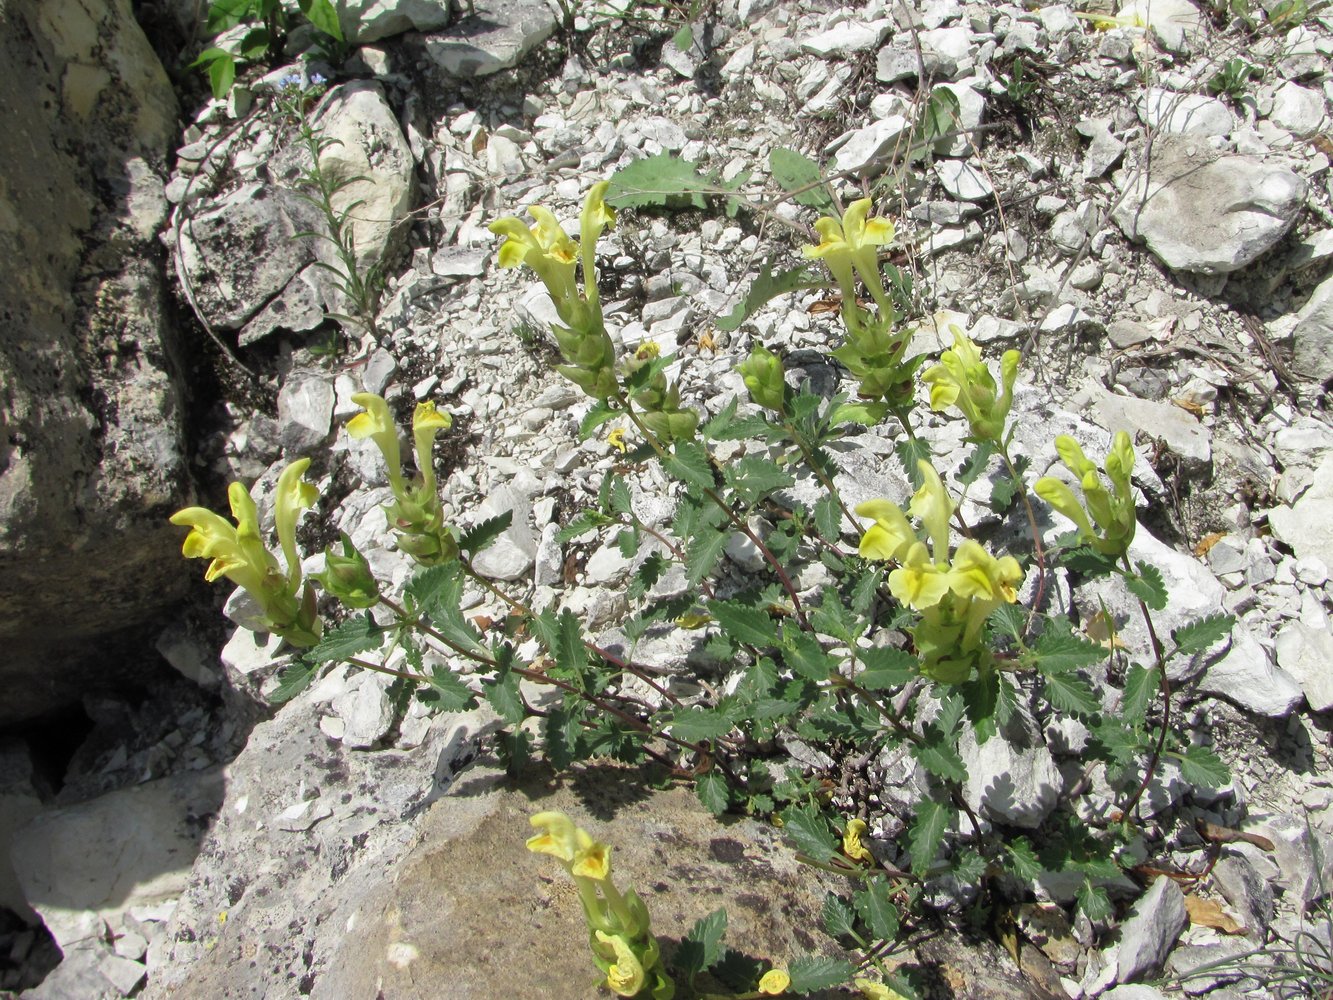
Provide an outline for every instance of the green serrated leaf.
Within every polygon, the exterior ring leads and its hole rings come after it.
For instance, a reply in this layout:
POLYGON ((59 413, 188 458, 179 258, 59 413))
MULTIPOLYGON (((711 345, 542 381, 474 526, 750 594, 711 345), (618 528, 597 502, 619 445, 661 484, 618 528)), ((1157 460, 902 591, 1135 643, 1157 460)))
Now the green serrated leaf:
POLYGON ((1135 663, 1127 670, 1119 714, 1122 720, 1132 725, 1140 723, 1145 719, 1147 710, 1159 691, 1161 675, 1157 667, 1147 668, 1135 663))
POLYGON ((824 495, 815 505, 813 510, 816 529, 822 538, 828 541, 835 542, 839 539, 842 515, 836 499, 831 495, 824 495))
POLYGON ((769 156, 770 173, 774 181, 785 191, 793 195, 793 200, 799 204, 819 210, 823 214, 837 214, 836 206, 823 180, 823 172, 817 162, 795 151, 780 146, 771 150, 769 156))
POLYGON ((837 666, 837 661, 824 650, 814 636, 795 627, 783 627, 784 662, 798 675, 817 682, 827 680, 831 671, 837 666))
POLYGON ((761 647, 776 645, 779 641, 776 624, 764 610, 748 606, 736 601, 710 601, 707 606, 708 612, 732 639, 738 642, 761 647))
POLYGON ((857 651, 866 668, 854 678, 856 683, 869 690, 877 691, 901 688, 919 675, 919 661, 915 656, 905 651, 886 647, 873 647, 857 651))
POLYGON ((295 697, 308 687, 318 675, 320 664, 303 658, 298 658, 280 672, 278 686, 267 696, 270 703, 277 705, 286 703, 295 697))
POLYGON ((778 466, 770 460, 759 456, 747 456, 726 469, 726 477, 731 486, 746 503, 753 506, 773 492, 790 487, 795 482, 792 473, 778 466))
POLYGON ((1027 837, 1019 837, 1005 844, 1005 848, 1007 855, 1006 859, 1008 866, 1018 878, 1029 881, 1037 879, 1045 870, 1027 837))
POLYGON ((1205 650, 1229 636, 1235 624, 1235 617, 1230 614, 1214 614, 1172 631, 1172 637, 1176 645, 1169 655, 1191 655, 1205 650))
POLYGON ((996 451, 995 445, 989 441, 981 441, 976 443, 972 451, 959 470, 956 477, 959 483, 965 488, 970 487, 987 468, 989 461, 996 451))
POLYGON ((632 515, 632 499, 628 483, 623 477, 615 477, 610 486, 608 497, 609 508, 613 513, 628 517, 632 515))
POLYGON ((1101 702, 1086 681, 1073 672, 1045 673, 1045 696, 1057 710, 1084 716, 1092 715, 1101 710, 1101 702))
POLYGON ((874 938, 880 941, 892 941, 897 937, 899 926, 899 915, 898 910, 891 897, 888 882, 882 878, 877 878, 868 882, 863 889, 856 892, 853 897, 856 910, 874 938))
POLYGON ((1211 788, 1225 788, 1230 784, 1231 776, 1228 768, 1218 755, 1210 749, 1200 746, 1191 746, 1182 753, 1174 755, 1180 765, 1182 777, 1191 784, 1211 788))
POLYGON ((1001 604, 990 616, 989 621, 995 629, 1017 640, 1021 640, 1027 624, 1028 611, 1018 604, 1001 604))
POLYGON ((669 559, 662 552, 651 552, 645 557, 636 570, 629 586, 626 591, 627 598, 631 601, 637 601, 642 597, 660 580, 670 565, 669 559))
POLYGON ((632 163, 617 171, 611 178, 610 187, 605 200, 615 208, 706 208, 706 196, 716 193, 717 185, 701 174, 695 165, 669 153, 661 153, 632 163))
POLYGON ((564 608, 558 620, 556 640, 554 647, 551 651, 555 657, 557 669, 566 677, 576 676, 588 663, 588 654, 582 638, 582 627, 579 618, 570 609, 564 608))
POLYGON ((676 444, 674 453, 664 460, 664 466, 671 475, 691 486, 701 489, 711 489, 715 486, 714 472, 706 449, 702 444, 692 441, 681 441, 676 444))
POLYGON ((838 938, 851 935, 855 927, 856 914, 852 906, 840 897, 832 893, 827 893, 822 910, 822 921, 825 932, 832 938, 838 938))
POLYGON ((930 799, 919 801, 909 836, 909 851, 912 861, 912 871, 919 876, 924 876, 932 864, 938 852, 945 833, 956 816, 956 810, 949 805, 930 799))
POLYGON ((377 649, 382 645, 386 630, 375 622, 370 613, 350 618, 327 632, 316 646, 306 652, 302 658, 313 665, 344 660, 359 653, 377 649))
POLYGON ((462 534, 458 542, 460 549, 472 556, 487 548, 510 527, 513 517, 512 511, 506 511, 481 522, 462 534))
POLYGON ((933 774, 948 781, 963 782, 967 777, 966 767, 957 749, 949 742, 939 740, 931 742, 913 745, 911 749, 912 755, 928 770, 933 774))
POLYGON ((789 988, 790 992, 800 995, 831 988, 849 980, 855 971, 855 966, 843 959, 817 956, 801 956, 789 962, 788 971, 791 981, 789 988))
POLYGON ((928 461, 932 458, 928 442, 919 438, 907 438, 895 444, 895 453, 914 490, 920 489, 923 479, 917 463, 920 459, 928 461))
POLYGON ((744 298, 725 316, 719 317, 714 323, 720 331, 729 332, 736 330, 752 315, 774 298, 796 291, 822 287, 826 284, 823 278, 811 269, 804 266, 793 268, 775 273, 772 269, 771 261, 762 266, 758 275, 751 284, 744 298))
POLYGON ((714 965, 723 955, 722 941, 727 928, 728 919, 725 909, 720 908, 697 921, 681 943, 676 956, 676 964, 687 977, 692 977, 714 965))
POLYGON ((757 437, 765 438, 775 430, 761 415, 737 416, 738 398, 734 396, 719 412, 701 427, 699 433, 704 439, 721 441, 744 440, 757 437))
POLYGON ((676 711, 669 725, 671 734, 678 739, 691 743, 719 738, 730 732, 734 726, 733 721, 725 714, 716 710, 701 709, 696 707, 687 707, 676 711))
POLYGON ((616 543, 621 557, 626 560, 631 560, 637 555, 639 544, 639 531, 637 527, 625 528, 616 534, 616 543))
POLYGON ((814 807, 802 806, 792 806, 784 810, 781 815, 784 835, 790 839, 799 851, 817 862, 827 862, 835 853, 833 846, 833 835, 825 818, 814 807))
POLYGON ((1134 595, 1144 602, 1150 609, 1160 611, 1166 607, 1168 599, 1168 592, 1160 570, 1151 564, 1141 561, 1136 564, 1139 572, 1137 576, 1128 574, 1124 577, 1126 586, 1134 595))
POLYGON ((564 770, 580 758, 579 747, 582 730, 578 717, 573 711, 565 707, 558 707, 549 711, 547 717, 542 720, 543 744, 547 760, 558 770, 564 770))
POLYGON ((557 541, 562 544, 605 526, 615 523, 612 519, 596 510, 588 509, 578 514, 563 528, 559 531, 556 537, 557 541))
POLYGON ((620 411, 612 408, 604 401, 597 401, 580 423, 579 432, 580 441, 588 439, 596 430, 601 425, 620 416, 620 411))
POLYGON ((725 778, 717 772, 710 772, 700 776, 696 783, 695 792, 700 802, 714 815, 720 815, 725 813, 730 803, 730 790, 725 778))
POLYGON ((433 695, 432 701, 444 711, 460 711, 474 707, 476 703, 475 693, 454 673, 442 665, 435 665, 429 677, 430 689, 433 695))
POLYGON ((1093 579, 1119 572, 1119 567, 1115 559, 1087 546, 1071 549, 1061 555, 1058 564, 1077 574, 1093 579))
POLYGON ((1090 921, 1097 922, 1108 920, 1114 912, 1108 896, 1104 888, 1094 885, 1089 879, 1085 879, 1083 883, 1076 892, 1077 907, 1090 921))
POLYGON ((526 709, 519 690, 518 677, 511 672, 505 671, 496 679, 483 681, 483 692, 486 699, 499 715, 507 722, 513 725, 521 723, 526 716, 526 709))
POLYGON ((1036 665, 1041 672, 1048 676, 1092 665, 1106 658, 1107 652, 1103 647, 1067 632, 1062 632, 1051 629, 1044 633, 1035 645, 1036 665))
POLYGON ((711 572, 725 548, 730 533, 724 530, 710 529, 703 531, 691 538, 686 551, 686 579, 691 584, 697 584, 711 572))

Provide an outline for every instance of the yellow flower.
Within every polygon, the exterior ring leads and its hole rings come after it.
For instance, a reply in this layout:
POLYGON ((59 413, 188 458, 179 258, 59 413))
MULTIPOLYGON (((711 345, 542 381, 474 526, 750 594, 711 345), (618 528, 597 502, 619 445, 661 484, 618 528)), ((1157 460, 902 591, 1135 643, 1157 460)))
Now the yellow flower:
POLYGON ((949 575, 950 589, 960 597, 980 599, 998 604, 1003 602, 1012 603, 1017 599, 1017 585, 1022 581, 1023 573, 1016 559, 1011 556, 996 558, 977 542, 969 539, 960 544, 954 554, 949 575))
POLYGON ((924 544, 917 542, 911 545, 902 566, 889 574, 889 586, 891 594, 902 603, 919 610, 937 605, 949 592, 949 579, 931 559, 924 544))
POLYGON ((526 210, 538 223, 531 228, 515 217, 502 218, 490 224, 490 231, 506 238, 499 248, 498 261, 500 268, 510 268, 526 265, 534 271, 546 286, 558 309, 565 310, 577 300, 575 273, 579 250, 578 245, 566 235, 552 213, 543 207, 535 205, 526 210))
POLYGON ((604 843, 593 841, 577 850, 570 870, 572 875, 599 881, 607 879, 610 873, 610 847, 604 843))
POLYGON ((785 970, 774 968, 764 973, 758 984, 758 991, 763 994, 773 996, 778 996, 786 992, 791 984, 790 976, 785 970))
POLYGON ((597 941, 611 950, 614 956, 614 961, 607 971, 606 985, 619 996, 634 997, 642 988, 646 979, 644 968, 638 957, 621 935, 609 935, 598 929, 594 934, 597 941))
POLYGON ((893 225, 884 218, 867 218, 872 202, 867 198, 851 203, 840 221, 827 216, 816 221, 815 227, 821 238, 819 245, 803 247, 805 257, 823 261, 837 282, 846 303, 855 303, 853 269, 872 291, 882 294, 882 281, 878 270, 877 247, 892 242, 895 234, 893 225))
POLYGON ((364 412, 355 415, 348 421, 347 428, 349 435, 355 439, 369 438, 374 441, 385 461, 394 496, 402 498, 404 490, 399 444, 397 430, 387 404, 383 398, 375 394, 363 392, 353 394, 351 398, 353 402, 364 408, 364 412))
POLYGON ((927 460, 918 460, 918 468, 923 480, 922 485, 914 495, 909 506, 909 513, 921 519, 931 541, 932 553, 936 561, 943 562, 947 559, 949 534, 949 522, 954 510, 954 506, 938 474, 927 460))
POLYGON ((436 486, 432 452, 435 435, 440 431, 449 429, 452 425, 451 414, 439 412, 433 402, 423 402, 416 405, 412 422, 415 455, 425 488, 428 494, 434 494, 436 486))
POLYGON ((858 818, 849 821, 845 829, 842 840, 842 847, 844 855, 852 860, 870 863, 875 859, 869 849, 862 843, 861 838, 868 830, 867 824, 862 820, 858 818))
POLYGON ((887 500, 875 499, 858 504, 855 509, 856 515, 874 518, 875 523, 865 530, 857 552, 864 559, 881 561, 900 560, 917 538, 901 509, 887 500))
POLYGON ((224 576, 253 593, 259 593, 265 576, 260 568, 252 565, 241 547, 235 526, 229 523, 220 515, 201 507, 188 507, 170 516, 171 523, 192 528, 183 543, 182 552, 186 558, 204 558, 212 560, 205 571, 205 581, 212 582, 224 576))
POLYGON ((864 978, 856 978, 854 982, 855 987, 860 990, 865 1000, 905 1000, 900 993, 878 982, 864 978))
POLYGON ((275 528, 287 567, 289 585, 294 590, 301 578, 301 567, 295 541, 296 522, 301 511, 314 505, 319 496, 315 486, 300 479, 310 464, 310 458, 302 458, 288 465, 281 474, 278 481, 275 498, 275 528))
POLYGON ((604 229, 614 225, 617 213, 604 202, 605 191, 610 187, 610 181, 601 181, 589 189, 580 218, 580 232, 584 285, 589 302, 596 303, 598 296, 595 264, 596 244, 604 229))
POLYGON ((625 438, 625 430, 622 428, 615 428, 608 433, 607 438, 607 443, 619 451, 623 454, 627 452, 628 448, 625 438))
POLYGON ((997 441, 1003 435, 1005 422, 1012 404, 1013 391, 1021 355, 1017 350, 1006 351, 1001 360, 1001 387, 998 396, 995 380, 982 359, 978 347, 956 326, 951 326, 954 342, 952 348, 943 352, 939 363, 926 371, 921 379, 930 386, 930 403, 932 410, 940 411, 956 405, 968 421, 974 436, 997 441))
POLYGON ((549 811, 536 814, 530 817, 530 825, 545 831, 528 839, 526 845, 530 851, 552 855, 568 865, 574 862, 578 852, 591 844, 591 838, 579 828, 563 812, 549 811))

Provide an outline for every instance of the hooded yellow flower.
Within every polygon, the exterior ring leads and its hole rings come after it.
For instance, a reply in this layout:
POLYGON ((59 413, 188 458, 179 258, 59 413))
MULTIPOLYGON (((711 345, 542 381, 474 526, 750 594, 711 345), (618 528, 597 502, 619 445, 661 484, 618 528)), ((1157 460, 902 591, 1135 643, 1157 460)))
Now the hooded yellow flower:
POLYGON ((355 415, 347 422, 347 432, 355 439, 369 438, 374 441, 385 461, 392 490, 396 497, 402 497, 404 488, 398 433, 386 401, 377 394, 363 392, 353 394, 351 398, 353 402, 364 408, 364 412, 355 415))
POLYGON ((490 224, 489 230, 506 238, 498 250, 498 263, 503 269, 528 265, 546 286, 551 298, 562 312, 578 299, 575 280, 576 264, 579 254, 579 246, 567 236, 553 214, 543 206, 532 205, 527 210, 537 224, 531 228, 515 217, 505 217, 490 224))
POLYGON ((855 303, 854 271, 874 294, 882 295, 882 280, 879 275, 877 248, 893 241, 895 234, 894 227, 888 220, 881 218, 867 218, 872 202, 867 198, 851 203, 840 221, 829 216, 816 220, 815 227, 821 238, 819 245, 803 247, 806 258, 822 260, 838 284, 845 303, 855 303))
POLYGON ((901 560, 908 550, 918 539, 901 509, 887 500, 875 499, 858 504, 855 509, 856 515, 874 518, 875 522, 863 534, 857 553, 864 559, 882 561, 901 560))
POLYGON ((918 610, 922 610, 938 604, 949 593, 949 578, 932 560, 924 544, 917 542, 911 545, 902 566, 890 573, 888 581, 891 594, 899 601, 918 610))
POLYGON ((603 946, 609 957, 614 956, 613 962, 607 970, 606 985, 615 993, 624 997, 634 997, 642 989, 646 978, 643 964, 625 939, 619 935, 609 935, 597 929, 594 933, 596 941, 603 946))

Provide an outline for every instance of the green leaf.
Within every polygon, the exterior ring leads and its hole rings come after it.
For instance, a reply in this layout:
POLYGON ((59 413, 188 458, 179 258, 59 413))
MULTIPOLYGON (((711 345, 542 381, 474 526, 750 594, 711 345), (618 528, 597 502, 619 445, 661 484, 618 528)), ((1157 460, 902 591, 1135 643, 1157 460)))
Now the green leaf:
POLYGON ((722 941, 727 928, 728 919, 725 908, 719 908, 696 922, 681 943, 676 955, 676 964, 688 977, 692 977, 714 965, 723 955, 722 941))
POLYGON ((700 802, 714 815, 722 815, 727 809, 730 802, 730 793, 728 785, 724 777, 716 772, 710 772, 701 776, 697 781, 695 791, 700 802))
POLYGON ((779 642, 776 624, 765 611, 745 605, 736 601, 713 601, 708 603, 707 610, 731 638, 738 642, 763 647, 775 645, 779 642))
POLYGON ((1157 667, 1147 668, 1135 663, 1127 672, 1119 713, 1122 720, 1130 724, 1139 724, 1145 719, 1147 710, 1159 691, 1161 676, 1157 667))
POLYGON ((1017 640, 1021 640, 1026 627, 1028 616, 1027 610, 1018 604, 1001 604, 990 616, 989 621, 995 629, 1017 640))
POLYGON ((888 404, 868 402, 849 402, 838 405, 829 415, 829 423, 835 427, 845 423, 851 423, 871 428, 882 422, 889 412, 888 404))
POLYGON ((679 51, 683 53, 690 49, 693 43, 694 38, 692 28, 689 24, 685 24, 673 35, 671 41, 679 51))
POLYGON ((912 745, 911 754, 933 774, 948 781, 963 782, 967 777, 967 771, 961 756, 951 741, 937 738, 929 742, 912 745))
POLYGON ((713 528, 702 531, 690 539, 686 552, 686 579, 691 584, 697 584, 711 572, 725 548, 730 532, 713 528))
POLYGON ((956 129, 961 121, 961 110, 958 98, 950 89, 940 86, 932 90, 918 126, 917 134, 921 141, 926 142, 945 136, 956 129))
POLYGON ((1097 922, 1108 920, 1114 912, 1108 896, 1104 888, 1095 885, 1086 877, 1083 883, 1076 892, 1077 907, 1090 921, 1097 922))
POLYGON ((508 671, 502 671, 499 677, 482 682, 483 692, 487 700, 500 716, 507 722, 514 725, 521 723, 526 716, 526 709, 519 690, 518 676, 508 671))
POLYGON ((352 617, 325 633, 320 642, 312 649, 306 652, 302 658, 315 665, 333 661, 341 661, 362 652, 379 649, 387 630, 377 624, 368 612, 360 617, 352 617))
POLYGON ((261 26, 250 29, 242 38, 237 46, 237 54, 246 61, 256 61, 265 57, 269 50, 271 38, 269 31, 261 26))
POLYGON ((714 472, 707 450, 702 444, 692 441, 679 441, 675 447, 674 454, 667 457, 663 463, 668 473, 689 485, 702 489, 712 489, 715 484, 714 472))
POLYGON ((431 619, 436 629, 453 643, 471 651, 481 652, 486 649, 474 627, 464 619, 461 610, 461 598, 464 584, 461 567, 456 561, 420 570, 409 583, 406 592, 418 609, 431 619))
POLYGON ((1235 623, 1235 617, 1230 614, 1214 614, 1172 631, 1172 637, 1176 645, 1170 656, 1195 654, 1206 650, 1230 635, 1235 623))
POLYGON ((900 688, 919 675, 919 661, 915 656, 905 651, 887 647, 874 647, 857 651, 866 668, 854 678, 856 683, 869 690, 884 690, 900 688))
POLYGON ((613 513, 628 517, 632 515, 632 499, 627 481, 622 477, 616 477, 610 486, 609 495, 609 507, 613 513))
POLYGON ((1200 746, 1191 746, 1182 753, 1174 755, 1180 764, 1182 777, 1191 784, 1212 788, 1224 788, 1230 783, 1231 775, 1225 763, 1210 749, 1200 746))
POLYGON ((1082 546, 1067 551, 1059 558, 1059 564, 1074 573, 1093 579, 1119 572, 1119 567, 1114 559, 1090 547, 1082 546))
POLYGON ((542 720, 543 743, 547 760, 558 770, 564 770, 580 758, 580 741, 582 730, 577 715, 567 707, 558 707, 551 710, 546 718, 542 720))
POLYGON ((1046 697, 1057 710, 1085 716, 1093 715, 1101 710, 1101 703, 1087 682, 1073 672, 1059 672, 1047 673, 1043 671, 1046 683, 1045 688, 1046 697))
POLYGON ((615 523, 615 521, 598 511, 587 509, 575 516, 556 536, 558 542, 564 543, 604 526, 615 523))
POLYGON ((737 416, 738 397, 733 397, 717 414, 701 426, 699 433, 704 439, 721 441, 744 440, 755 437, 763 438, 773 431, 772 426, 760 415, 737 416))
POLYGON ((460 711, 474 707, 476 703, 475 693, 454 673, 442 665, 434 665, 429 678, 430 690, 433 696, 430 700, 444 711, 460 711))
POLYGON ((726 477, 741 498, 750 505, 754 505, 775 491, 793 486, 794 478, 790 472, 779 467, 771 460, 757 456, 748 456, 726 469, 726 477))
POLYGON ((601 425, 620 416, 620 411, 612 408, 603 400, 598 400, 580 423, 579 432, 580 441, 588 439, 596 430, 601 425))
POLYGON ((1065 672, 1092 665, 1106 658, 1108 652, 1099 645, 1080 638, 1071 633, 1049 630, 1038 641, 1035 648, 1036 664, 1043 674, 1051 675, 1065 672))
POLYGON ((919 460, 930 460, 932 456, 927 442, 919 438, 909 438, 901 441, 895 446, 895 452, 904 471, 912 485, 914 490, 920 489, 923 481, 922 476, 917 464, 919 460))
POLYGON ((318 674, 320 664, 299 657, 280 673, 278 687, 267 696, 271 704, 285 704, 309 687, 318 674))
POLYGON ((654 551, 648 554, 639 565, 626 591, 627 598, 631 601, 636 601, 643 597, 661 578, 670 566, 670 561, 663 553, 654 551))
POLYGON ((613 174, 606 201, 616 208, 644 208, 653 207, 673 209, 692 208, 706 208, 706 195, 716 193, 717 185, 699 173, 695 165, 669 153, 661 153, 632 163, 613 174))
POLYGON ((696 707, 688 707, 677 710, 669 725, 671 734, 678 739, 691 743, 723 737, 734 728, 734 724, 728 716, 716 710, 701 709, 696 707))
POLYGON ((835 542, 840 538, 840 531, 842 515, 836 499, 831 495, 824 495, 814 506, 814 514, 815 526, 821 537, 828 541, 835 542))
POLYGON ((302 11, 310 22, 315 28, 342 42, 343 35, 337 12, 329 0, 301 0, 300 6, 302 11))
POLYGON ((784 662, 799 676, 818 682, 827 680, 837 664, 837 660, 825 652, 814 636, 795 627, 783 627, 784 662))
POLYGON ((1018 878, 1029 881, 1034 880, 1042 874, 1044 869, 1027 837, 1020 837, 1005 844, 1008 866, 1018 878))
POLYGON ((959 483, 965 488, 970 487, 986 469, 990 459, 996 453, 995 445, 989 441, 981 441, 976 443, 972 451, 959 470, 956 477, 959 483))
POLYGON ((234 83, 236 75, 236 60, 230 53, 224 53, 222 57, 213 57, 208 64, 208 72, 211 90, 214 97, 220 99, 226 97, 234 83))
POLYGON ((938 852, 945 833, 955 817, 956 811, 948 804, 924 798, 918 805, 909 836, 909 851, 912 861, 912 872, 922 877, 930 868, 938 852))
POLYGON ((822 911, 822 921, 825 932, 831 937, 838 938, 851 935, 855 926, 856 914, 851 905, 840 897, 831 892, 826 895, 822 911))
POLYGON ((820 165, 815 161, 795 151, 780 146, 771 150, 769 156, 770 173, 774 181, 799 204, 814 208, 827 215, 838 215, 835 203, 828 192, 820 165))
POLYGON ((506 511, 493 517, 484 520, 462 534, 459 539, 459 548, 470 556, 474 555, 488 547, 510 527, 513 517, 512 511, 506 511))
POLYGON ((1126 575, 1124 579, 1128 589, 1151 609, 1159 611, 1166 607, 1168 599, 1168 592, 1160 570, 1151 564, 1141 561, 1136 564, 1139 572, 1138 576, 1126 575))
POLYGON ((720 331, 729 332, 737 329, 752 315, 774 298, 796 291, 824 287, 826 283, 818 273, 807 267, 802 266, 774 273, 771 259, 761 267, 758 275, 751 284, 745 296, 728 314, 717 319, 714 324, 720 331))
POLYGON ((891 898, 888 883, 882 878, 877 878, 870 881, 854 895, 854 903, 857 911, 875 939, 882 941, 891 941, 896 938, 899 927, 899 912, 891 898))
POLYGON ((849 980, 855 971, 855 967, 849 962, 843 959, 818 956, 801 956, 794 959, 789 963, 788 970, 791 980, 789 990, 798 995, 804 995, 820 990, 829 989, 849 980))
POLYGON ((806 806, 790 806, 781 813, 784 835, 793 842, 797 850, 818 862, 826 862, 834 856, 833 837, 826 820, 815 808, 806 806))
POLYGON ((530 760, 533 743, 533 735, 524 729, 500 732, 497 747, 500 757, 505 766, 506 772, 510 777, 517 777, 530 760))
POLYGON ((588 652, 583 643, 581 621, 570 609, 564 608, 558 620, 556 641, 554 647, 551 651, 555 657, 557 669, 567 676, 577 676, 588 663, 588 652))

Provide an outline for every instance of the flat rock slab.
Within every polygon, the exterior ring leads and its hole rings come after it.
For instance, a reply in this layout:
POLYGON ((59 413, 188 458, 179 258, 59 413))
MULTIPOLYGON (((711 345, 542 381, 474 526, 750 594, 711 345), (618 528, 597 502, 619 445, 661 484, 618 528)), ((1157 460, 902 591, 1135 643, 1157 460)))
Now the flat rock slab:
POLYGON ((515 66, 526 53, 552 35, 557 27, 555 17, 543 0, 483 0, 475 5, 475 12, 445 32, 426 36, 426 54, 443 71, 453 76, 466 78, 489 75, 515 66))
POLYGON ((1212 275, 1229 273, 1245 267, 1278 242, 1289 231, 1306 199, 1307 183, 1292 171, 1252 156, 1220 155, 1194 137, 1158 136, 1145 165, 1129 175, 1127 194, 1111 215, 1128 238, 1143 243, 1172 270, 1212 275))

